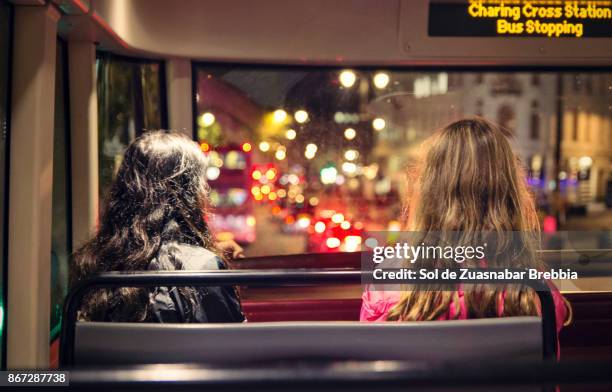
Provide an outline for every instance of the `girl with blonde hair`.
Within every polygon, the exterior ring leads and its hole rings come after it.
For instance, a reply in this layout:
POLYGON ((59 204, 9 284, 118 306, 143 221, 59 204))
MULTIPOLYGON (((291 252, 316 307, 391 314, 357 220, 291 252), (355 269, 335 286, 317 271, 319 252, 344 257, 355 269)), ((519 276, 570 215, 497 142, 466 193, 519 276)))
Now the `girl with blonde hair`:
MULTIPOLYGON (((425 142, 423 154, 408 172, 408 189, 405 195, 406 231, 424 233, 461 233, 463 241, 476 238, 483 233, 492 233, 499 238, 513 237, 511 243, 519 252, 509 252, 509 257, 487 258, 485 267, 545 268, 538 256, 538 245, 539 225, 535 204, 527 186, 525 174, 510 144, 510 133, 481 118, 470 118, 454 122, 437 132, 425 142)), ((375 291, 370 288, 364 292, 360 320, 365 321, 417 321, 539 315, 540 305, 536 292, 522 285, 460 285, 437 289, 416 285, 405 291, 375 291)), ((557 329, 560 330, 566 320, 569 308, 558 290, 550 283, 555 303, 557 329)), ((444 268, 450 266, 436 263, 435 267, 444 268)), ((476 264, 470 267, 484 267, 476 264)))

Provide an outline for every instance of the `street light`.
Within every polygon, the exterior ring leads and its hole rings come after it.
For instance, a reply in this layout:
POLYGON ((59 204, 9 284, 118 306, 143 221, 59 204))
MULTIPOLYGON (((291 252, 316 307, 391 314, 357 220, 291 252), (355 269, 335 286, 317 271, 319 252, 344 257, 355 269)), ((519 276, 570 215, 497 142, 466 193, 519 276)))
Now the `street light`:
POLYGON ((201 121, 200 121, 202 126, 206 127, 211 126, 215 121, 215 115, 209 112, 205 112, 201 117, 201 121))
POLYGON ((355 84, 356 80, 356 76, 354 72, 350 70, 345 70, 340 73, 339 78, 340 82, 344 87, 349 88, 353 86, 355 84))
POLYGON ((259 147, 260 151, 265 152, 269 151, 270 147, 270 144, 268 142, 264 141, 262 141, 259 145, 259 147))
POLYGON ((299 124, 304 123, 307 121, 308 121, 309 116, 307 112, 304 110, 299 110, 294 113, 294 118, 299 124))
POLYGON ((308 151, 311 151, 316 152, 318 149, 317 145, 313 143, 309 143, 306 147, 307 152, 308 151))
POLYGON ((280 149, 275 152, 275 158, 280 161, 284 160, 286 156, 286 151, 282 149, 280 149))
POLYGON ((306 158, 310 160, 314 158, 316 154, 316 151, 312 150, 306 150, 305 153, 304 152, 306 158))
POLYGON ((320 172, 320 178, 322 183, 326 185, 330 185, 335 183, 337 179, 338 172, 336 168, 332 166, 329 166, 322 168, 320 172))
POLYGON ((383 130, 386 126, 386 123, 384 119, 380 118, 375 118, 372 123, 373 128, 378 131, 379 131, 383 130))
POLYGON ((287 130, 285 135, 288 140, 294 140, 296 137, 296 131, 292 129, 288 129, 290 130, 287 130))
POLYGON ((346 174, 351 175, 355 174, 357 170, 357 166, 354 163, 350 162, 344 162, 342 165, 342 169, 346 174))
POLYGON ((376 73, 373 79, 374 84, 378 89, 382 89, 386 88, 390 81, 390 78, 388 74, 383 72, 376 73))
POLYGON ((356 136, 356 131, 352 128, 346 128, 344 132, 344 136, 347 140, 351 140, 355 138, 356 136))
POLYGON ((353 160, 357 159, 358 155, 358 151, 357 151, 353 149, 348 149, 350 150, 346 150, 344 154, 345 159, 349 161, 353 161, 353 160))
POLYGON ((277 109, 279 110, 274 111, 273 116, 274 121, 277 123, 282 123, 286 120, 287 116, 287 112, 281 109, 277 109))

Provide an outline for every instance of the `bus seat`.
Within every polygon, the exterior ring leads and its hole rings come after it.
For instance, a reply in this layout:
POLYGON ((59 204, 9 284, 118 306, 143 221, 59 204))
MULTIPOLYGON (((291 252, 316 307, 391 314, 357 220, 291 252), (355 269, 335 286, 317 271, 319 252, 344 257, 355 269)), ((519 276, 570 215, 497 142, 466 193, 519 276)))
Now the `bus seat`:
POLYGON ((287 359, 325 359, 443 361, 482 359, 494 359, 507 360, 513 359, 542 360, 542 332, 541 319, 534 317, 513 317, 470 320, 388 323, 330 322, 294 322, 226 324, 155 324, 80 322, 76 326, 74 366, 127 365, 161 363, 232 363, 287 359))
POLYGON ((296 299, 280 300, 276 299, 256 300, 241 300, 242 309, 249 322, 272 322, 295 321, 354 321, 359 320, 360 311, 362 302, 362 298, 341 298, 337 299, 296 299))

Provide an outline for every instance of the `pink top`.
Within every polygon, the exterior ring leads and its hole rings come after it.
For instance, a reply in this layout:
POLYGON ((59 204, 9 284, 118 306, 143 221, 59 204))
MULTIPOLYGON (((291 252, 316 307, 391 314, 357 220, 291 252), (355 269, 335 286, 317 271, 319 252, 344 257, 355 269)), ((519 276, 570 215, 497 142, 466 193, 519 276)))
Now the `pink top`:
MULTIPOLYGON (((365 322, 382 322, 386 321, 388 313, 398 302, 402 293, 401 291, 370 291, 368 287, 362 296, 362 305, 360 315, 360 321, 365 322)), ((556 321, 557 333, 562 328, 567 316, 567 310, 561 294, 552 282, 548 282, 551 289, 555 305, 556 315, 556 321)), ((467 308, 464 298, 464 292, 460 286, 458 290, 459 310, 459 314, 456 318, 455 310, 457 305, 453 302, 447 313, 442 315, 438 320, 459 319, 468 319, 467 308)), ((503 311, 505 292, 500 300, 498 315, 501 317, 503 311)))
MULTIPOLYGON (((360 321, 367 322, 378 322, 385 321, 390 310, 396 305, 400 298, 402 293, 401 291, 370 291, 369 288, 362 294, 362 305, 360 315, 360 321)), ((553 284, 549 283, 552 291, 556 312, 556 321, 557 331, 560 331, 567 316, 567 310, 561 294, 553 284)), ((464 292, 460 287, 458 291, 459 309, 459 314, 457 318, 455 312, 456 304, 453 303, 448 312, 440 317, 439 320, 458 319, 468 319, 467 308, 464 299, 464 292)), ((503 299, 502 297, 498 313, 500 318, 503 313, 503 299)))

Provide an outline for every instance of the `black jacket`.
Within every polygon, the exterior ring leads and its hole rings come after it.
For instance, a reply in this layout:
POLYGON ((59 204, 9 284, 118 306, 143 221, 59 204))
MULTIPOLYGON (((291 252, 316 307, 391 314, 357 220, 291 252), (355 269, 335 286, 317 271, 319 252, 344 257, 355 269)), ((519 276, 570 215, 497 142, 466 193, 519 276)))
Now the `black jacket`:
MULTIPOLYGON (((157 287, 149 294, 148 315, 147 320, 155 322, 177 322, 198 323, 243 322, 245 318, 241 310, 240 302, 234 288, 225 286, 226 287, 193 287, 180 290, 176 287, 157 287)), ((166 246, 171 246, 173 257, 181 261, 184 270, 217 270, 226 268, 221 259, 213 253, 201 247, 190 245, 173 243, 166 246)), ((162 257, 158 257, 151 262, 149 270, 169 270, 176 269, 163 264, 168 262, 162 257)))

